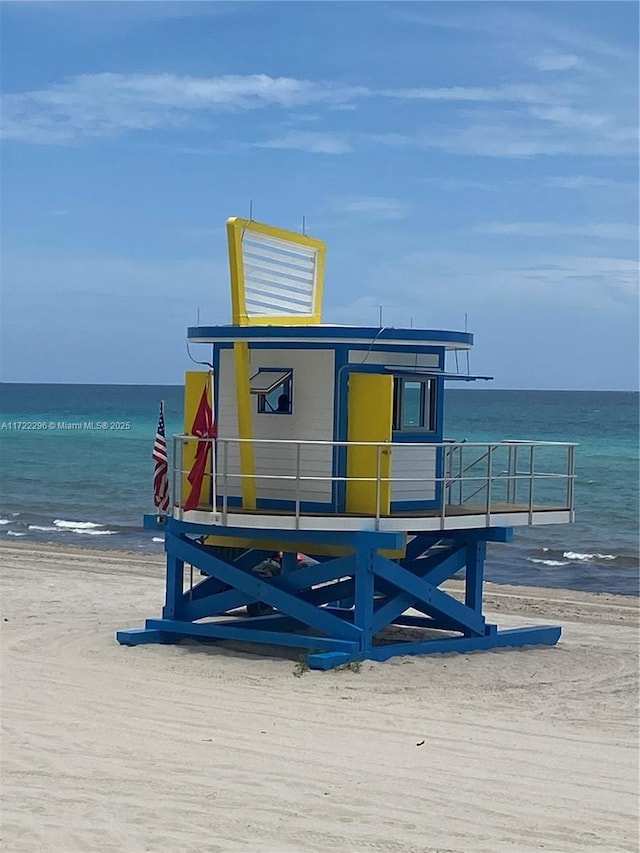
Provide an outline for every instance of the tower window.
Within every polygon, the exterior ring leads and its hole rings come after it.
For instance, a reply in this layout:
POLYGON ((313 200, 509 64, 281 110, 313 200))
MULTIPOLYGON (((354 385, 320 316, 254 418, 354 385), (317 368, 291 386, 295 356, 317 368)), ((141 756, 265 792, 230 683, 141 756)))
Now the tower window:
POLYGON ((434 378, 422 378, 394 377, 394 398, 393 429, 397 431, 436 431, 436 383, 434 378))
POLYGON ((250 392, 257 396, 257 412, 261 414, 292 414, 293 408, 292 392, 293 384, 293 373, 292 369, 270 368, 261 368, 250 380, 250 392))

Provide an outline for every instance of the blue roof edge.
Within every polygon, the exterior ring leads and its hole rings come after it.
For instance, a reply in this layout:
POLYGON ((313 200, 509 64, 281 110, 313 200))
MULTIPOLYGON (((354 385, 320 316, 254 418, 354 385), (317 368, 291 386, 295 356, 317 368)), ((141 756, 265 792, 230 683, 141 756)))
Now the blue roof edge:
POLYGON ((465 347, 473 345, 473 334, 468 332, 445 330, 410 329, 386 327, 361 327, 310 325, 245 326, 231 325, 222 326, 194 326, 187 329, 188 340, 216 340, 220 341, 269 339, 285 341, 292 339, 306 339, 310 341, 334 340, 349 341, 359 341, 378 344, 387 341, 422 344, 426 343, 459 344, 465 347))

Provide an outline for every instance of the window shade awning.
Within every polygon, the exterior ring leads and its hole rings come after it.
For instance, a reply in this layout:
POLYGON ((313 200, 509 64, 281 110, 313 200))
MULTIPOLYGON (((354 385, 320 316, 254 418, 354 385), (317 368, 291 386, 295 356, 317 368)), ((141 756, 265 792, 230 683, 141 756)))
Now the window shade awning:
POLYGON ((469 381, 480 380, 494 380, 492 376, 445 372, 446 371, 425 367, 417 367, 397 365, 385 365, 385 370, 392 372, 398 375, 413 375, 427 377, 441 377, 447 380, 469 381))
POLYGON ((251 394, 269 394, 280 385, 291 378, 292 374, 292 369, 279 371, 275 370, 264 370, 260 371, 249 379, 250 389, 251 394))

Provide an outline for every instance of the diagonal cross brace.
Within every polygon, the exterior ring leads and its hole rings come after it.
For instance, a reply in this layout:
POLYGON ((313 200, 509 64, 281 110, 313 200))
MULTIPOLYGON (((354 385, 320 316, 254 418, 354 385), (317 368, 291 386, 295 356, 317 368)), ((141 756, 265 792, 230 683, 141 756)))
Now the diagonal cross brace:
POLYGON ((409 565, 430 548, 439 543, 444 541, 448 541, 448 537, 443 536, 441 533, 433 534, 429 534, 419 533, 407 544, 406 548, 405 557, 398 561, 402 565, 409 565))
MULTIPOLYGON (((276 576, 269 579, 259 578, 263 582, 292 594, 298 594, 312 585, 321 584, 344 576, 353 570, 353 557, 332 558, 328 563, 298 569, 288 574, 276 576)), ((200 595, 184 602, 183 613, 186 618, 195 619, 218 615, 243 606, 256 600, 255 596, 250 596, 235 589, 213 592, 214 587, 208 597, 200 595)), ((325 595, 324 590, 330 590, 328 586, 301 594, 302 599, 313 605, 319 605, 335 599, 335 592, 325 595)), ((194 591, 210 580, 219 582, 214 575, 195 587, 194 591)), ((202 570, 207 574, 207 569, 203 566, 202 570)))
MULTIPOLYGON (((465 565, 465 545, 453 552, 446 552, 424 561, 423 572, 417 575, 408 567, 403 566, 401 569, 435 587, 450 577, 465 565)), ((374 617, 374 631, 381 630, 415 603, 415 596, 403 591, 378 608, 374 617)), ((421 561, 414 561, 411 566, 418 566, 421 561)))
POLYGON ((184 539, 175 539, 173 545, 174 554, 183 560, 199 567, 208 574, 218 578, 251 599, 263 601, 295 619, 332 637, 359 642, 361 634, 360 629, 282 589, 278 589, 274 584, 252 576, 208 554, 206 548, 184 539))
MULTIPOLYGON (((485 618, 443 591, 380 555, 376 555, 374 566, 374 571, 378 576, 391 583, 405 593, 409 594, 411 602, 420 601, 421 608, 430 615, 444 616, 448 624, 456 624, 458 630, 466 634, 474 634, 482 637, 485 632, 485 618)), ((380 619, 380 614, 384 614, 385 607, 376 612, 376 618, 380 619)))

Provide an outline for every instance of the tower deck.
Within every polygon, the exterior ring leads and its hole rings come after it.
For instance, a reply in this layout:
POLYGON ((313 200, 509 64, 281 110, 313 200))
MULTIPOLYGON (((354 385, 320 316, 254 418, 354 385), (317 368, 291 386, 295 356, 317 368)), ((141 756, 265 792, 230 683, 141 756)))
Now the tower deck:
POLYGON ((433 477, 417 468, 408 475, 402 468, 397 476, 395 466, 382 464, 412 448, 411 444, 388 442, 333 442, 323 441, 211 439, 216 466, 211 470, 198 507, 185 512, 183 488, 188 488, 188 471, 180 465, 188 446, 208 440, 184 435, 174 436, 173 517, 177 520, 218 527, 277 528, 305 531, 322 530, 438 531, 487 527, 569 523, 574 520, 575 443, 508 441, 489 443, 448 441, 431 446, 442 450, 443 466, 433 477), (289 500, 258 499, 256 506, 247 508, 234 496, 243 490, 238 484, 249 475, 230 470, 229 461, 233 449, 242 443, 261 445, 268 458, 286 461, 291 474, 257 470, 251 476, 258 494, 276 486, 286 486, 289 500), (369 477, 319 476, 306 470, 306 463, 315 461, 317 448, 328 450, 335 456, 354 447, 367 447, 376 459, 369 477), (370 513, 356 513, 345 506, 345 481, 365 483, 374 496, 370 513), (382 494, 396 485, 412 490, 412 505, 382 508, 382 494), (331 499, 322 508, 305 498, 308 484, 326 483, 331 499))

